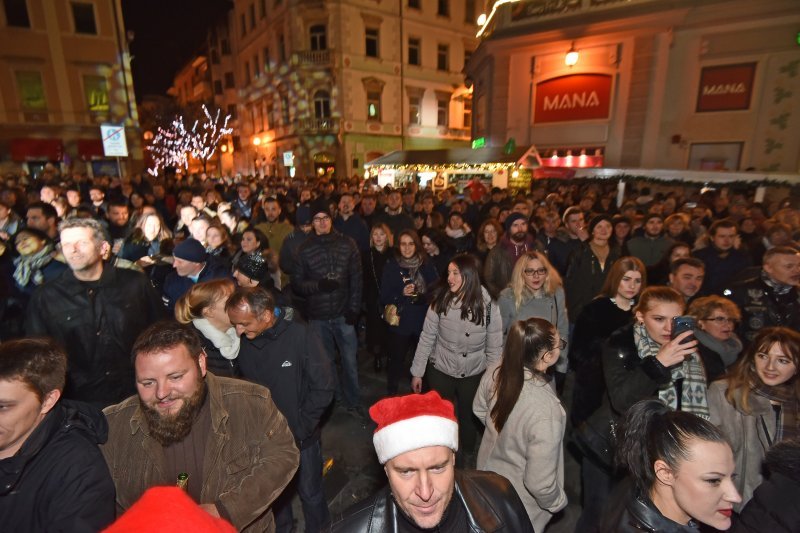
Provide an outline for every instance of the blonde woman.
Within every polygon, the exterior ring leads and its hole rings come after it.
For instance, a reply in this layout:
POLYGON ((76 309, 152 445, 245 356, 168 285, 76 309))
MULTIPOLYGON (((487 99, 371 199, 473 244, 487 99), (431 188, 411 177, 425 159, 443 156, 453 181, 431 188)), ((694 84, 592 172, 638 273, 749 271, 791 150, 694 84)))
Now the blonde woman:
POLYGON ((736 362, 744 346, 735 333, 736 326, 741 319, 741 313, 737 305, 732 301, 723 297, 713 295, 693 300, 686 314, 695 317, 697 326, 695 336, 699 343, 698 350, 705 367, 708 382, 710 383, 722 377, 728 368, 736 362))
POLYGON ((175 316, 177 321, 183 324, 191 324, 198 333, 206 355, 206 363, 208 370, 219 376, 237 377, 239 373, 236 361, 240 347, 240 338, 230 321, 225 310, 225 303, 235 289, 233 281, 229 279, 218 279, 193 285, 177 302, 175 308, 175 316))
MULTIPOLYGON (((530 318, 544 318, 556 327, 562 339, 568 339, 569 323, 561 277, 558 272, 548 260, 545 255, 538 251, 528 251, 517 260, 512 273, 509 287, 501 291, 498 300, 502 320, 504 340, 513 322, 530 318)), ((567 348, 561 350, 559 359, 554 370, 562 375, 567 372, 567 348)))

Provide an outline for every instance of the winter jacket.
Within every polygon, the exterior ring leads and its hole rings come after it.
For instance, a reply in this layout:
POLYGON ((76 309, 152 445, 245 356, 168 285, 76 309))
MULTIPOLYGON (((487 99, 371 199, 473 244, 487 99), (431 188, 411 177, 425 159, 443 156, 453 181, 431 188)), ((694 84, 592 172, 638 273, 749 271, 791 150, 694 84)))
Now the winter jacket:
POLYGON ((360 256, 355 242, 350 238, 332 230, 329 234, 319 235, 312 234, 300 247, 298 251, 299 267, 297 276, 292 280, 293 288, 308 299, 308 315, 310 320, 328 320, 341 317, 349 313, 358 314, 361 304, 361 295, 363 286, 360 256), (323 279, 338 281, 338 287, 331 292, 320 292, 319 281, 323 279))
POLYGON ((353 239, 360 253, 364 254, 369 250, 370 244, 370 231, 365 221, 356 213, 354 213, 346 220, 340 215, 335 218, 333 222, 334 229, 344 235, 353 239))
POLYGON ((651 267, 658 263, 665 255, 674 241, 670 238, 664 235, 653 238, 644 235, 630 239, 627 243, 629 253, 642 261, 646 267, 651 267))
MULTIPOLYGON (((494 472, 464 471, 456 470, 453 498, 458 498, 467 511, 469 527, 464 533, 530 533, 534 532, 521 501, 509 481, 494 472)), ((376 494, 351 507, 344 515, 332 520, 331 533, 392 533, 398 531, 398 516, 400 512, 388 486, 383 488, 376 494)))
POLYGON ((767 327, 781 326, 790 328, 796 331, 800 330, 800 293, 796 287, 791 289, 787 294, 779 295, 758 276, 732 285, 729 290, 725 291, 725 295, 737 304, 742 313, 742 318, 737 333, 745 345, 753 340, 760 330, 767 327))
MULTIPOLYGON (((557 287, 554 295, 545 295, 540 298, 532 297, 522 302, 519 309, 515 307, 513 290, 510 286, 500 292, 498 300, 503 326, 503 338, 505 339, 513 322, 535 317, 545 319, 557 327, 560 337, 565 340, 569 338, 569 322, 563 288, 557 287)), ((561 351, 559 359, 555 366, 555 371, 566 373, 568 365, 568 347, 561 351)))
POLYGON ((481 326, 469 320, 462 320, 460 307, 451 307, 442 315, 437 314, 431 306, 428 309, 411 369, 412 377, 423 377, 429 359, 436 369, 452 377, 468 377, 482 374, 486 368, 499 362, 502 355, 502 324, 499 308, 491 299, 487 291, 483 289, 484 309, 489 306, 489 317, 488 324, 485 316, 481 326))
POLYGON ((524 505, 535 531, 543 531, 553 514, 568 505, 564 486, 564 465, 563 440, 566 423, 566 414, 550 383, 535 377, 527 370, 519 397, 499 434, 490 414, 496 402, 496 378, 494 369, 490 368, 483 376, 478 390, 473 401, 473 412, 486 427, 477 457, 477 469, 492 471, 504 476, 512 483, 524 505))
POLYGON ((742 251, 734 249, 729 250, 728 255, 721 257, 717 249, 711 246, 694 251, 693 256, 703 261, 705 265, 705 277, 699 295, 703 296, 713 294, 722 294, 722 290, 731 283, 735 276, 747 268, 751 266, 751 260, 748 254, 742 251))
POLYGON ((609 507, 604 516, 600 529, 600 533, 640 533, 644 532, 657 533, 696 533, 700 531, 697 523, 691 521, 686 525, 679 524, 663 516, 650 499, 632 487, 624 493, 626 497, 616 504, 609 507))
POLYGON ((392 304, 397 305, 401 323, 397 326, 388 326, 389 330, 400 335, 418 336, 422 330, 428 307, 428 296, 432 291, 439 278, 435 267, 432 262, 426 259, 420 267, 421 274, 426 283, 426 293, 419 293, 416 299, 403 295, 403 290, 406 284, 402 280, 410 275, 408 269, 400 267, 395 258, 391 258, 385 265, 381 281, 380 302, 382 306, 392 304))
POLYGON ((751 392, 748 404, 751 413, 746 414, 729 403, 725 396, 728 388, 728 380, 721 380, 711 384, 708 390, 708 400, 711 422, 720 428, 727 437, 731 445, 735 459, 737 476, 735 482, 742 497, 742 502, 733 506, 738 512, 752 498, 753 492, 762 480, 762 462, 767 451, 774 442, 776 429, 774 412, 768 399, 751 392))
POLYGON ((15 455, 0 462, 0 530, 11 532, 34 532, 53 531, 94 533, 103 529, 114 520, 114 485, 98 445, 107 439, 107 423, 101 412, 88 404, 60 400, 28 437, 15 455))
POLYGON ((270 248, 277 254, 279 254, 287 236, 291 234, 294 228, 291 224, 285 221, 281 221, 271 222, 265 221, 255 225, 255 229, 260 230, 268 239, 270 248))
MULTIPOLYGON (((268 389, 245 381, 215 376, 210 372, 205 375, 211 412, 211 426, 204 456, 210 459, 204 466, 200 503, 215 504, 223 517, 230 521, 240 532, 275 532, 275 523, 270 505, 292 479, 299 463, 299 454, 285 419, 273 402, 268 389)), ((164 475, 164 449, 150 434, 136 395, 104 410, 109 426, 109 441, 101 448, 117 490, 116 502, 118 515, 132 506, 149 487, 159 485, 175 485, 175 480, 164 475)))
POLYGON ((320 419, 332 400, 335 386, 332 368, 321 341, 306 324, 294 318, 287 318, 287 309, 276 308, 275 323, 252 340, 242 337, 239 355, 237 359, 243 377, 269 389, 275 404, 284 416, 294 436, 297 447, 301 450, 319 440, 320 419))
POLYGON ((483 279, 485 280, 486 286, 493 299, 497 299, 501 291, 507 287, 511 279, 512 272, 516 262, 526 251, 535 250, 540 244, 534 240, 532 236, 528 235, 524 244, 517 245, 504 236, 500 241, 488 254, 483 267, 483 279))
POLYGON ((219 279, 231 278, 230 270, 226 267, 224 263, 218 260, 214 257, 208 257, 203 270, 199 273, 197 281, 193 281, 190 277, 181 276, 174 270, 168 274, 162 288, 162 299, 171 314, 174 313, 174 308, 177 300, 187 292, 194 284, 219 279))
POLYGON ((620 256, 620 249, 610 242, 609 254, 602 269, 598 259, 587 242, 583 242, 570 256, 564 283, 570 316, 577 318, 580 314, 584 306, 590 302, 600 293, 611 266, 620 256))
POLYGON ((26 336, 50 336, 66 348, 68 355, 67 383, 63 397, 89 402, 101 407, 117 402, 135 392, 134 372, 130 357, 133 344, 139 334, 148 326, 164 316, 163 306, 146 276, 132 270, 115 268, 105 264, 100 280, 93 282, 80 282, 69 269, 54 280, 41 286, 34 294, 28 307, 26 326, 26 336))

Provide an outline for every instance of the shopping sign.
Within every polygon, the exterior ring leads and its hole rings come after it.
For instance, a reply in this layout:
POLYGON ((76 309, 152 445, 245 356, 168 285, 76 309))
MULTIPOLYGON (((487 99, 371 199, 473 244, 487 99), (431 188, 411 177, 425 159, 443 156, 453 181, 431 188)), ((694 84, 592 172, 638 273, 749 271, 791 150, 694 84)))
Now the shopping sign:
POLYGON ((749 63, 708 67, 704 67, 701 72, 696 111, 703 112, 739 110, 749 109, 753 86, 756 63, 749 63))
POLYGON ((103 147, 105 156, 110 157, 127 157, 128 153, 124 125, 106 124, 100 125, 103 147))
POLYGON ((603 74, 576 74, 551 79, 538 83, 536 87, 534 123, 547 123, 604 119, 608 119, 611 105, 612 76, 603 74))

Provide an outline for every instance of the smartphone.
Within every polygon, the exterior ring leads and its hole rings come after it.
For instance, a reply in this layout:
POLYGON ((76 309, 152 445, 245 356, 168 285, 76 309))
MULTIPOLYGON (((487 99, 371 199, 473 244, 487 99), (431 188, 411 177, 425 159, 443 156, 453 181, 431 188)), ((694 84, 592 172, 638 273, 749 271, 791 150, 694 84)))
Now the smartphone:
MULTIPOLYGON (((693 331, 696 327, 696 322, 694 317, 690 316, 677 316, 672 319, 672 329, 671 336, 673 340, 678 336, 687 331, 693 331)), ((694 335, 690 335, 683 339, 680 344, 685 344, 694 340, 694 335)))

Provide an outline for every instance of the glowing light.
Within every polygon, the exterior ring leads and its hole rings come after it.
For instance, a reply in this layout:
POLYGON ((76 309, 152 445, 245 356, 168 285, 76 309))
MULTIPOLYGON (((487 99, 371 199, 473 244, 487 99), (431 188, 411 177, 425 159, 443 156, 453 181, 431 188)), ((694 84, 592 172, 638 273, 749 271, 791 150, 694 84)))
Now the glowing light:
POLYGON ((575 49, 574 42, 573 42, 570 50, 566 53, 565 58, 565 65, 571 67, 578 63, 579 57, 579 52, 575 49))
POLYGON ((220 148, 221 152, 226 153, 228 150, 228 148, 226 144, 223 144, 220 148))
POLYGON ((484 19, 484 23, 482 24, 480 29, 476 35, 476 37, 480 37, 485 31, 495 14, 499 6, 509 3, 516 3, 521 0, 497 0, 494 4, 490 13, 489 16, 484 19))
POLYGON ((486 23, 487 17, 488 16, 484 13, 478 16, 477 23, 478 26, 482 26, 486 23))
POLYGON ((517 178, 519 175, 519 171, 515 169, 511 174, 512 179, 513 178, 517 178))
POLYGON ((255 146, 259 146, 261 143, 261 139, 258 137, 254 137, 252 141, 252 144, 255 146))

